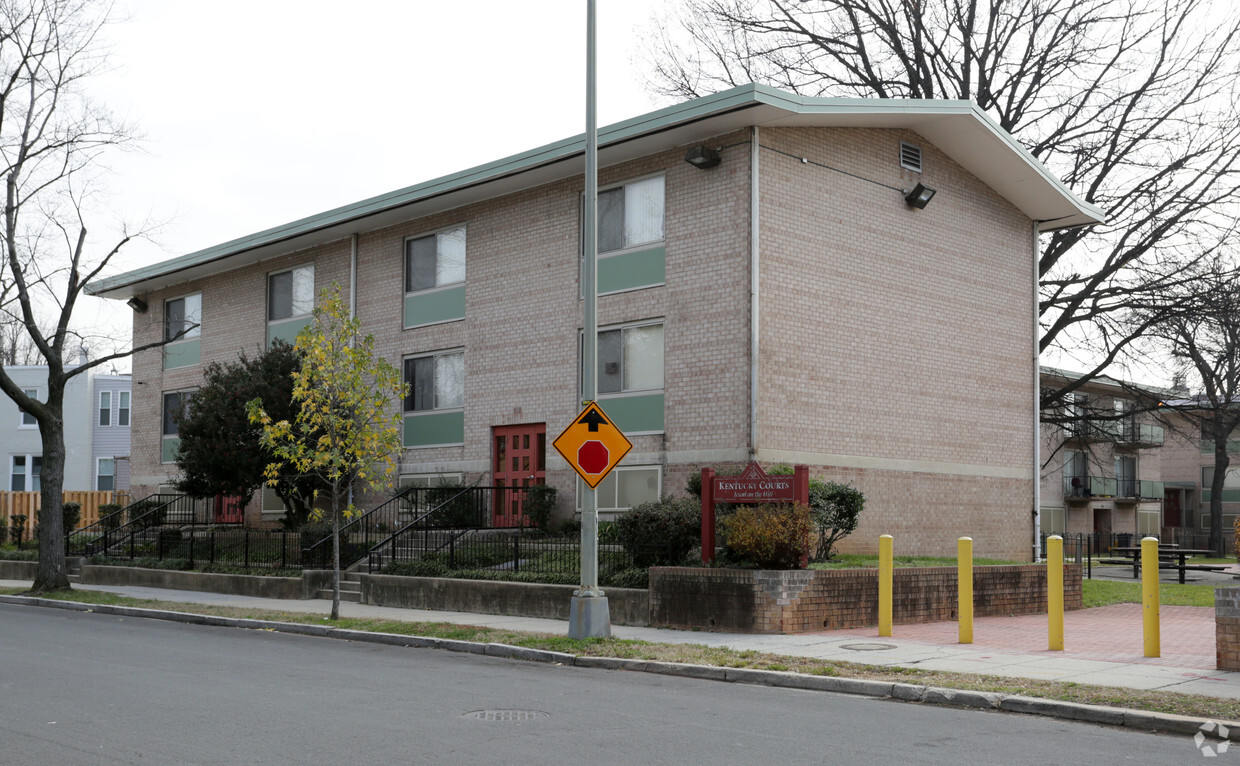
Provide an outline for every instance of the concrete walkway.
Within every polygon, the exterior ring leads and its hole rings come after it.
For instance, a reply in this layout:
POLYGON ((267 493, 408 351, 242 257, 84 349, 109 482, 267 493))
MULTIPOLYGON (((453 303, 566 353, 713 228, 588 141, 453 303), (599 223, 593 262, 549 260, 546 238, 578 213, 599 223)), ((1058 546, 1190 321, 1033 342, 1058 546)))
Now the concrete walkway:
MULTIPOLYGON (((1065 614, 1065 651, 1048 651, 1046 615, 980 618, 975 621, 973 645, 960 645, 955 622, 894 626, 894 637, 880 639, 875 628, 792 635, 726 634, 614 625, 613 636, 657 642, 692 644, 879 665, 1199 694, 1240 700, 1240 673, 1214 670, 1214 629, 1213 608, 1162 606, 1162 658, 1143 658, 1141 606, 1123 604, 1065 614)), ((380 607, 346 602, 341 604, 341 616, 412 622, 440 622, 567 635, 567 621, 546 619, 380 607)), ((131 586, 74 585, 78 589, 111 592, 137 598, 325 615, 331 611, 329 600, 283 600, 131 586)), ((29 587, 30 581, 0 580, 0 588, 29 587)))

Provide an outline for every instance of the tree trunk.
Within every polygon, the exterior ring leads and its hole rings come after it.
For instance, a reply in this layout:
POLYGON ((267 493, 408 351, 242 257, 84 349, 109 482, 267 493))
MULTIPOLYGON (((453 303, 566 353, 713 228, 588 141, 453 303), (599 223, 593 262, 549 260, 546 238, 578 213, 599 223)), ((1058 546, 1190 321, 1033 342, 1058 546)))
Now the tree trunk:
MULTIPOLYGON (((70 588, 67 568, 65 534, 63 527, 63 494, 65 459, 63 411, 63 385, 57 386, 49 373, 48 422, 41 424, 42 445, 41 484, 41 508, 37 515, 38 522, 39 554, 38 565, 31 593, 41 593, 70 588)), ((28 466, 29 474, 33 482, 33 466, 28 466)))
POLYGON ((1214 472, 1211 484, 1209 547, 1219 556, 1225 556, 1225 545, 1222 535, 1222 520, 1223 488, 1230 459, 1228 452, 1228 443, 1231 429, 1215 429, 1223 433, 1214 437, 1214 472))
POLYGON ((340 582, 341 578, 340 567, 340 499, 338 491, 333 491, 332 495, 333 553, 333 598, 331 614, 332 621, 339 620, 340 600, 340 582))

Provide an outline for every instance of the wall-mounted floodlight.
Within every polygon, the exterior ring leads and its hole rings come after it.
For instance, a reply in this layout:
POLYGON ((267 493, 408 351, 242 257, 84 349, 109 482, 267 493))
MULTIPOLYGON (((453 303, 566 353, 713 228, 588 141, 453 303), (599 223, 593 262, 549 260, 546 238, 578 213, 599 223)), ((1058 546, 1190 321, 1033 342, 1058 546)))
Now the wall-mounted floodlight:
POLYGON ((912 207, 919 209, 924 209, 928 203, 936 193, 936 190, 930 188, 918 183, 913 189, 905 193, 905 201, 912 207))
POLYGON ((721 157, 718 151, 702 145, 689 149, 684 159, 690 164, 700 169, 708 169, 718 166, 721 162, 721 157))
POLYGON ((137 313, 146 313, 148 310, 148 304, 140 298, 136 296, 134 296, 127 301, 127 305, 137 313))

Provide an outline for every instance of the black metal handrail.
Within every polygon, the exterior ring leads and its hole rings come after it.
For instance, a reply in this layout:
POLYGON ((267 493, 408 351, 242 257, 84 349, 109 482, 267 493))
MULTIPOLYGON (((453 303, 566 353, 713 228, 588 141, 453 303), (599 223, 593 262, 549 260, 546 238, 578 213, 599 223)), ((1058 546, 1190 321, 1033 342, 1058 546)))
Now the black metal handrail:
POLYGON ((66 535, 66 555, 85 555, 88 548, 93 548, 95 543, 107 536, 113 536, 121 527, 125 526, 125 519, 130 518, 135 508, 141 509, 140 515, 146 513, 149 508, 159 506, 180 495, 153 493, 101 518, 94 523, 66 535))
POLYGON ((121 513, 127 513, 128 521, 114 528, 104 528, 101 534, 89 539, 77 533, 67 538, 67 555, 93 555, 99 553, 105 554, 114 547, 128 545, 132 557, 138 534, 151 529, 168 525, 197 527, 196 499, 184 494, 163 494, 157 493, 129 505, 121 511, 108 515, 107 520, 111 520, 121 513))
MULTIPOLYGON (((486 487, 474 486, 463 489, 424 513, 414 518, 386 539, 367 549, 364 555, 371 558, 369 569, 373 572, 375 555, 381 555, 386 548, 394 559, 397 550, 403 545, 407 547, 415 544, 413 538, 418 535, 422 536, 420 547, 423 553, 433 553, 451 546, 463 535, 485 528, 502 528, 489 526, 494 508, 508 507, 498 495, 507 492, 525 493, 526 488, 518 486, 494 486, 486 487), (432 543, 431 534, 438 535, 432 543)), ((519 529, 528 525, 527 519, 521 516, 520 523, 514 527, 519 529)))

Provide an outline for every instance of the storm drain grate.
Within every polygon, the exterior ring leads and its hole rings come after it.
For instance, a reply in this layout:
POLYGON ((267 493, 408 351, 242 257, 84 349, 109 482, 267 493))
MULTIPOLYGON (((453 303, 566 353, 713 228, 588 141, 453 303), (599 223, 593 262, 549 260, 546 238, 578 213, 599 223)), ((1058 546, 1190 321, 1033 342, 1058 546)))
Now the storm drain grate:
POLYGON ((880 643, 855 643, 842 645, 841 648, 856 651, 880 651, 894 649, 895 645, 880 643))
POLYGON ((462 717, 467 719, 489 721, 523 721, 547 718, 550 714, 534 710, 480 710, 466 713, 462 717))

